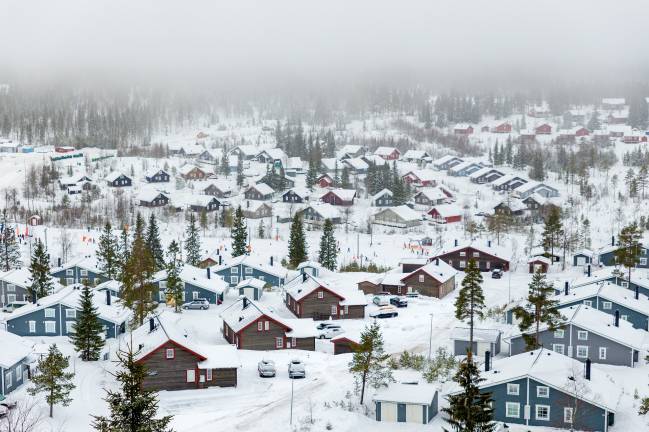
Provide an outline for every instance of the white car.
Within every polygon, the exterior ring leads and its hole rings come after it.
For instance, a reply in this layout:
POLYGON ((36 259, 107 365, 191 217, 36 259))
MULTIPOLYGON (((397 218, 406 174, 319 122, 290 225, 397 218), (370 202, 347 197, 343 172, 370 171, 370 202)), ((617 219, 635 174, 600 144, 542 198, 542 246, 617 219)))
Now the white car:
POLYGON ((329 326, 320 331, 319 336, 320 339, 330 339, 342 333, 344 333, 344 330, 339 326, 329 326))
POLYGON ((293 379, 294 378, 305 378, 306 376, 304 363, 299 359, 292 359, 288 366, 288 370, 289 378, 293 379))
POLYGON ((391 305, 383 306, 377 309, 370 312, 369 316, 373 318, 389 318, 398 316, 397 308, 391 305))

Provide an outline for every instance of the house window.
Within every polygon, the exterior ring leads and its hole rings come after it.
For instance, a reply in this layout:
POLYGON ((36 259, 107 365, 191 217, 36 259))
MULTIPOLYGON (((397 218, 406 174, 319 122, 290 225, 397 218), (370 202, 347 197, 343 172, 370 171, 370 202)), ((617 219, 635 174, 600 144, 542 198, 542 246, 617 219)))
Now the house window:
POLYGON ((276 337, 276 343, 275 345, 277 349, 279 349, 283 348, 283 338, 281 337, 276 337))
POLYGON ((15 292, 15 285, 13 284, 7 284, 7 286, 6 287, 8 292, 15 292))
POLYGON ((55 333, 56 331, 56 322, 54 321, 45 321, 45 332, 48 333, 55 333))
POLYGON ((231 276, 231 284, 234 285, 238 284, 239 280, 238 276, 231 276))
POLYGON ((586 300, 583 302, 585 306, 592 307, 592 301, 590 300, 586 300))
POLYGON ((76 318, 76 309, 66 309, 66 318, 76 318))
POLYGON ((578 345, 576 348, 576 352, 577 358, 587 358, 588 356, 588 346, 582 346, 578 345))
POLYGON ((264 323, 264 327, 265 331, 268 331, 269 329, 269 321, 265 321, 264 323))
POLYGON ((337 309, 337 305, 331 305, 331 315, 337 315, 338 310, 337 309))
POLYGON ((639 264, 642 266, 646 266, 647 264, 647 258, 640 258, 640 260, 639 264))
POLYGON ((34 321, 30 321, 28 322, 29 328, 29 333, 35 333, 36 331, 36 322, 34 321))
POLYGON ((67 269, 66 272, 66 276, 73 276, 74 274, 74 270, 72 269, 67 269))
POLYGON ((519 418, 520 416, 520 405, 519 403, 511 402, 506 402, 506 417, 513 418, 519 418))
POLYGON ((157 284, 159 284, 159 288, 162 289, 166 289, 167 283, 167 281, 161 281, 157 284))
POLYGON ((477 257, 476 258, 480 256, 480 253, 478 252, 473 252, 473 257, 477 257))
POLYGON ((7 294, 7 303, 12 303, 16 301, 16 294, 7 294))
POLYGON ((246 267, 245 270, 245 274, 253 274, 253 269, 249 267, 246 267))
POLYGON ((549 421, 550 419, 550 406, 544 405, 536 405, 536 420, 549 421))
POLYGON ((549 387, 545 386, 538 386, 537 389, 537 397, 542 398, 548 398, 549 396, 549 387))
POLYGON ((213 373, 212 369, 207 369, 206 372, 206 380, 208 381, 212 381, 213 377, 212 373, 213 373))
POLYGON ((464 251, 462 251, 458 254, 462 257, 465 257, 466 256, 466 252, 464 251))
POLYGON ((199 293, 197 291, 193 291, 192 294, 192 299, 194 300, 198 299, 199 293))
POLYGON ((560 339, 564 338, 565 333, 564 330, 565 329, 558 329, 554 331, 554 338, 560 339))
POLYGON ((17 368, 16 370, 15 368, 15 372, 16 380, 17 382, 22 380, 21 369, 23 368, 17 368))
POLYGON ((257 324, 257 331, 262 331, 263 329, 263 323, 262 321, 258 321, 257 324))
POLYGON ((460 261, 460 268, 465 268, 466 266, 466 261, 460 261))
POLYGON ((195 382, 195 370, 193 369, 189 369, 191 370, 186 370, 186 382, 190 383, 195 382))
POLYGON ((81 269, 80 272, 80 276, 88 276, 88 271, 84 269, 81 269))
POLYGON ((9 387, 8 388, 12 386, 12 376, 11 372, 7 372, 5 375, 5 387, 9 387))
POLYGON ((47 308, 44 310, 44 314, 45 318, 54 318, 55 316, 55 309, 53 308, 47 308))
POLYGON ((607 348, 605 347, 599 347, 599 359, 602 360, 606 360, 607 356, 607 348))
POLYGON ((520 385, 518 384, 507 383, 507 394, 510 395, 519 395, 519 389, 520 385))
POLYGON ((397 289, 397 294, 401 295, 400 294, 402 293, 402 289, 401 286, 398 286, 397 289))
POLYGON ((602 304, 602 308, 605 310, 609 310, 612 309, 612 302, 606 301, 605 300, 602 304))
POLYGON ((74 333, 75 331, 74 327, 75 323, 75 321, 67 321, 65 322, 66 326, 66 332, 69 333, 74 333))
POLYGON ((258 279, 262 281, 265 281, 265 276, 259 276, 258 279))
POLYGON ((70 285, 74 284, 74 278, 66 278, 66 285, 70 285))
POLYGON ((232 267, 231 270, 231 274, 238 274, 238 270, 237 267, 232 267))
POLYGON ((291 346, 294 348, 298 347, 297 346, 297 339, 294 337, 292 337, 291 340, 291 346))
POLYGON ((320 290, 319 292, 318 290, 317 297, 317 298, 322 299, 324 298, 324 292, 320 290))
POLYGON ((580 330, 580 331, 577 332, 577 336, 578 340, 588 340, 588 333, 589 332, 580 330))
POLYGON ((629 287, 628 286, 628 282, 624 281, 622 283, 621 281, 621 286, 625 288, 629 287))
POLYGON ((421 283, 424 283, 425 280, 425 276, 422 274, 421 273, 418 277, 418 281, 421 283))
POLYGON ((564 407, 564 422, 567 423, 572 423, 573 421, 573 408, 569 407, 564 407))
POLYGON ((165 293, 163 291, 159 291, 159 300, 160 302, 164 302, 165 300, 165 293))
POLYGON ((174 359, 175 357, 175 349, 173 348, 167 348, 165 354, 166 359, 174 359))

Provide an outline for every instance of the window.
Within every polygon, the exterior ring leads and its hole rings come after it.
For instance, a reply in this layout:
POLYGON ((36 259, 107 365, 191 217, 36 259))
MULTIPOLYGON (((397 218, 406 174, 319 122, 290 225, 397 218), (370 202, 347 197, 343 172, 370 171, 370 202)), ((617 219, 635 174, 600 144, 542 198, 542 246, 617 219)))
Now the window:
POLYGON ((29 333, 35 333, 36 331, 36 322, 34 321, 30 321, 28 322, 29 328, 29 333))
POLYGON ((590 300, 586 300, 583 302, 585 306, 592 307, 592 301, 590 300))
POLYGON ((15 370, 16 382, 21 381, 22 378, 21 371, 22 368, 16 368, 15 370))
POLYGON ((550 421, 550 406, 544 405, 536 405, 536 420, 550 421))
POLYGON ((647 264, 647 258, 640 258, 640 260, 639 264, 642 266, 646 266, 647 264))
POLYGON ((265 321, 264 324, 264 328, 267 332, 269 329, 269 321, 265 321))
POLYGON ((622 283, 621 281, 621 286, 625 288, 629 287, 628 286, 628 282, 624 281, 622 283))
POLYGON ((577 332, 577 336, 578 340, 588 340, 588 332, 586 331, 581 331, 581 330, 577 332))
POLYGON ((537 392, 537 397, 542 398, 548 398, 549 396, 549 387, 545 386, 539 386, 536 388, 537 392))
POLYGON ((567 407, 565 407, 564 410, 564 422, 567 423, 572 423, 573 415, 573 408, 567 407))
POLYGON ((460 261, 460 268, 465 268, 466 266, 466 261, 460 261))
POLYGON ((520 416, 520 404, 518 403, 510 402, 506 402, 506 417, 513 418, 519 418, 520 416))
POLYGON ((262 281, 265 281, 265 277, 263 276, 258 276, 258 279, 262 281))
POLYGON ((579 344, 576 348, 576 354, 577 358, 587 358, 588 356, 588 346, 579 346, 579 344))
POLYGON ((283 338, 279 337, 276 337, 276 343, 275 345, 277 349, 279 349, 283 348, 283 338))
POLYGON ((44 314, 45 318, 54 318, 55 316, 55 309, 53 308, 47 308, 44 310, 44 314))
POLYGON ((249 275, 253 274, 253 269, 249 267, 246 267, 245 270, 245 274, 251 274, 249 275))
POLYGON ((74 327, 75 323, 75 321, 67 321, 65 322, 66 328, 66 332, 69 333, 74 333, 75 331, 74 327))
POLYGON ((160 291, 159 292, 159 300, 160 302, 164 302, 165 300, 165 294, 162 290, 160 291))
POLYGON ((6 287, 8 292, 15 292, 15 285, 13 284, 7 284, 6 287))
POLYGON ((159 284, 159 288, 161 289, 165 289, 167 285, 167 281, 160 281, 159 284))
POLYGON ((612 309, 612 303, 608 301, 604 301, 602 304, 602 308, 605 310, 609 310, 612 309))
POLYGON ((165 352, 165 358, 168 359, 174 359, 175 357, 175 349, 173 348, 167 348, 165 352))
POLYGON ((239 280, 238 276, 231 276, 231 284, 234 285, 238 284, 239 280))
POLYGON ((291 346, 294 348, 298 347, 297 346, 297 339, 294 337, 292 337, 291 340, 291 346))
POLYGON ((238 270, 237 267, 232 267, 230 271, 231 271, 231 274, 238 274, 238 270))
POLYGON ((518 384, 514 384, 508 383, 507 386, 507 394, 510 395, 519 395, 519 389, 520 385, 518 384))
POLYGON ((317 298, 322 299, 324 298, 324 292, 321 290, 320 289, 317 293, 317 298))
POLYGON ((401 286, 398 286, 397 289, 397 294, 401 294, 402 293, 402 289, 401 286))
POLYGON ((72 269, 67 269, 66 272, 66 276, 73 276, 74 274, 74 270, 72 269))
POLYGON ((337 315, 338 309, 337 310, 337 305, 331 305, 331 315, 337 315))
POLYGON ((480 256, 480 253, 476 251, 477 252, 473 252, 473 257, 477 257, 476 258, 480 256))
POLYGON ((564 329, 558 329, 554 331, 554 338, 561 339, 563 339, 565 335, 564 329))
POLYGON ((66 318, 76 318, 76 309, 66 309, 66 318))
POLYGON ((88 271, 84 269, 81 269, 80 272, 80 276, 88 276, 88 271))
POLYGON ((181 294, 182 301, 184 302, 185 300, 185 294, 184 290, 181 294))
POLYGON ((66 278, 66 285, 70 285, 74 284, 74 278, 66 278))
POLYGON ((11 387, 12 385, 12 376, 11 372, 7 372, 5 375, 5 387, 11 387))
POLYGON ((56 331, 56 322, 54 321, 45 321, 45 332, 48 333, 55 333, 56 331))
POLYGON ((462 257, 465 257, 466 256, 466 252, 464 251, 462 251, 458 254, 462 257))
POLYGON ((625 321, 628 321, 628 315, 621 315, 621 319, 625 321))
POLYGON ((258 321, 257 324, 257 331, 262 331, 263 329, 263 323, 262 321, 258 321))
POLYGON ((425 276, 422 274, 421 273, 418 277, 418 279, 420 283, 424 283, 425 279, 425 276))
POLYGON ((191 369, 190 370, 186 370, 186 382, 190 383, 195 382, 195 370, 191 369))
POLYGON ((192 294, 192 299, 194 300, 198 299, 199 293, 197 291, 193 291, 192 294))
POLYGON ((207 369, 206 372, 206 380, 208 381, 212 381, 213 378, 212 373, 213 372, 212 369, 207 369))
POLYGON ((599 359, 602 360, 606 360, 607 356, 607 348, 605 347, 599 347, 599 359))
POLYGON ((564 345, 562 344, 553 344, 552 346, 552 350, 560 354, 564 354, 564 345))
POLYGON ((16 301, 16 294, 7 294, 7 303, 12 303, 16 301))

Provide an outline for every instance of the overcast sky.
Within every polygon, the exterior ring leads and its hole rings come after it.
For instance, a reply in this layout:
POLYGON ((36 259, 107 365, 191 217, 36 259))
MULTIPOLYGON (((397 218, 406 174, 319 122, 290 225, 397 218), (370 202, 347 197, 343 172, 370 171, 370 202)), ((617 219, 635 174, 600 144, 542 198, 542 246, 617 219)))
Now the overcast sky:
POLYGON ((477 82, 493 76, 504 76, 519 80, 542 77, 547 80, 584 79, 603 77, 625 80, 643 76, 649 69, 649 48, 647 44, 649 5, 648 1, 552 0, 453 0, 449 1, 321 0, 198 1, 184 0, 1 0, 0 5, 0 70, 25 78, 70 78, 100 76, 111 79, 192 80, 208 79, 224 85, 272 80, 287 82, 295 80, 346 82, 408 77, 424 80, 447 78, 477 82))

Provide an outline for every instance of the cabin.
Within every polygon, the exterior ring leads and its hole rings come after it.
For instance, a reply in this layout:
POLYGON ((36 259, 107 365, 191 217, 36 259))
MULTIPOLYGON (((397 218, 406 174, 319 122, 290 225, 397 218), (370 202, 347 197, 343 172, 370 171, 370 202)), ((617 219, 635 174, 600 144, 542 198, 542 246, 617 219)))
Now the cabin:
POLYGON ((473 134, 474 130, 472 126, 468 124, 464 123, 462 123, 455 125, 453 129, 455 135, 460 135, 465 136, 473 134))
MULTIPOLYGON (((502 331, 494 329, 473 328, 473 343, 471 352, 475 355, 483 358, 487 352, 493 357, 499 354, 501 350, 501 339, 502 331)), ((466 356, 470 343, 470 329, 466 327, 456 327, 452 330, 450 338, 453 342, 453 351, 455 356, 466 356)))
POLYGON ((245 218, 252 219, 259 219, 268 217, 272 217, 273 207, 269 204, 262 201, 246 201, 245 207, 243 209, 243 213, 245 218))
POLYGON ((360 337, 351 336, 349 331, 345 333, 334 337, 330 340, 333 345, 333 351, 334 355, 347 354, 353 353, 357 348, 360 344, 360 337))
POLYGON ((409 257, 400 259, 398 264, 404 274, 410 273, 424 266, 429 263, 429 259, 424 256, 419 256, 415 257, 409 257))
POLYGON ((169 145, 169 152, 172 156, 189 157, 197 157, 205 150, 204 146, 196 143, 185 143, 178 145, 169 145))
POLYGON ((462 211, 457 205, 453 204, 440 204, 434 206, 427 214, 431 216, 435 222, 444 224, 462 222, 462 211))
POLYGON ((432 164, 435 169, 442 171, 446 171, 452 167, 465 161, 457 156, 447 155, 433 161, 432 164))
MULTIPOLYGON (((6 272, 0 272, 0 302, 3 306, 18 301, 31 301, 30 288, 32 284, 31 273, 29 267, 23 267, 19 269, 13 269, 6 272)), ((56 279, 52 277, 51 280, 53 287, 52 292, 60 288, 61 286, 56 279)))
POLYGON ((524 199, 534 194, 537 194, 545 198, 553 198, 559 196, 559 191, 555 188, 543 183, 535 181, 530 181, 516 188, 515 195, 520 198, 524 199))
MULTIPOLYGON (((600 265, 607 266, 613 266, 617 265, 617 259, 615 254, 620 248, 619 244, 613 244, 607 247, 601 248, 598 252, 598 258, 597 260, 600 265)), ((649 250, 641 244, 639 261, 635 267, 638 268, 649 268, 649 250)), ((614 237, 611 242, 614 243, 614 237)))
POLYGON ((198 155, 196 159, 201 163, 207 164, 216 165, 219 161, 221 154, 220 152, 214 151, 217 149, 205 149, 198 155))
POLYGON ((547 135, 552 133, 552 126, 546 123, 536 126, 534 130, 537 135, 547 135))
POLYGON ((502 215, 521 220, 524 219, 527 213, 527 206, 521 200, 515 199, 506 199, 497 204, 494 208, 494 215, 502 215))
POLYGON ((417 163, 418 165, 422 165, 431 160, 430 155, 426 151, 422 150, 417 150, 411 149, 406 151, 406 153, 400 159, 409 162, 417 163))
POLYGON ((255 158, 258 162, 262 163, 271 164, 279 163, 281 167, 285 167, 287 164, 288 158, 285 152, 280 148, 264 149, 256 155, 255 158))
POLYGON ((285 203, 303 203, 309 200, 310 195, 310 191, 305 188, 292 188, 285 192, 282 196, 282 201, 285 203))
POLYGON ((371 198, 371 205, 377 207, 389 207, 393 205, 393 193, 389 189, 385 188, 375 194, 371 198))
POLYGON ((260 300, 263 294, 263 291, 267 283, 259 279, 253 278, 248 279, 244 279, 234 288, 240 296, 244 296, 248 298, 256 301, 260 300))
POLYGON ((425 187, 430 186, 436 186, 437 182, 433 171, 424 169, 411 171, 401 177, 405 182, 409 184, 414 185, 425 187))
POLYGON ((97 261, 93 258, 79 258, 60 265, 50 270, 50 275, 58 280, 61 285, 86 284, 89 286, 95 286, 109 280, 97 266, 97 261))
POLYGON ((379 389, 372 399, 375 405, 375 420, 381 422, 390 422, 420 424, 427 424, 438 414, 438 392, 436 388, 430 384, 392 383, 385 388, 379 389))
POLYGON ((334 187, 333 186, 334 184, 334 180, 330 175, 325 173, 321 175, 317 178, 316 183, 319 187, 324 188, 334 187))
POLYGON ((207 195, 190 195, 185 197, 184 202, 186 208, 190 211, 200 213, 204 212, 208 213, 219 210, 219 208, 223 205, 215 196, 207 195))
POLYGON ((286 307, 298 318, 311 318, 315 320, 340 319, 363 319, 365 315, 365 308, 367 304, 363 291, 338 288, 304 271, 284 286, 286 307))
POLYGON ((238 349, 257 350, 264 351, 286 349, 297 349, 311 351, 315 351, 315 338, 317 333, 313 319, 284 319, 264 306, 246 297, 242 297, 223 311, 220 315, 223 322, 222 334, 228 343, 235 345, 238 349))
POLYGON ((455 278, 457 271, 440 259, 434 259, 425 265, 416 269, 412 272, 403 276, 400 280, 401 285, 405 288, 405 293, 410 293, 417 292, 421 295, 438 298, 442 298, 455 289, 455 278))
POLYGON ((491 127, 490 132, 495 133, 511 133, 512 131, 512 127, 511 123, 505 122, 501 123, 497 123, 495 126, 491 127))
POLYGON ((389 207, 378 211, 372 218, 374 224, 387 226, 397 228, 410 228, 422 225, 422 218, 420 214, 406 205, 403 205, 395 207, 389 207))
POLYGON ((340 149, 339 153, 342 157, 351 158, 355 158, 364 156, 365 152, 365 148, 361 145, 346 144, 340 149))
POLYGON ((152 208, 158 207, 162 207, 168 205, 170 201, 169 197, 164 193, 153 190, 147 190, 140 192, 136 199, 140 206, 152 208))
POLYGON ((356 189, 334 189, 327 192, 321 196, 320 200, 325 203, 335 206, 352 206, 356 197, 356 189))
POLYGON ((370 166, 363 158, 360 157, 356 158, 349 158, 342 160, 342 166, 347 168, 352 175, 365 174, 370 166))
POLYGON ((259 200, 264 201, 272 199, 275 193, 275 192, 270 186, 265 183, 259 183, 251 185, 245 192, 244 195, 246 199, 251 200, 259 200))
POLYGON ((488 167, 484 167, 470 174, 469 177, 470 181, 474 183, 481 184, 490 183, 496 180, 505 175, 505 173, 500 170, 493 168, 488 167))
POLYGON ((342 168, 338 159, 334 158, 322 158, 321 160, 320 171, 322 172, 329 173, 333 173, 336 171, 340 172, 342 168))
POLYGON ((396 147, 391 147, 381 146, 374 151, 374 155, 378 156, 387 161, 398 160, 401 154, 401 153, 396 147))
POLYGON ((513 190, 529 182, 528 180, 516 175, 512 174, 508 174, 501 177, 491 182, 491 185, 494 190, 505 191, 513 190))
POLYGON ((420 206, 428 208, 429 207, 439 205, 444 203, 450 198, 445 192, 442 188, 437 187, 435 188, 423 188, 416 193, 413 198, 415 203, 420 206))
POLYGON ((132 182, 131 178, 125 175, 120 172, 112 172, 106 176, 105 179, 109 187, 132 187, 132 182))
POLYGON ((71 187, 78 187, 83 190, 90 190, 92 186, 92 179, 88 176, 84 174, 79 174, 79 175, 67 177, 59 179, 58 183, 61 190, 66 190, 71 187))
POLYGON ((573 266, 585 266, 589 264, 594 264, 593 260, 596 254, 592 251, 587 249, 581 249, 573 254, 572 258, 573 266))
POLYGON ((470 175, 475 172, 482 169, 483 165, 481 163, 466 161, 449 168, 447 173, 451 176, 461 177, 465 177, 470 175))
MULTIPOLYGON (((20 336, 67 336, 74 331, 74 327, 80 307, 81 288, 75 285, 65 287, 54 293, 39 299, 34 303, 30 303, 23 306, 11 313, 10 317, 6 319, 6 330, 20 336)), ((100 292, 93 292, 92 301, 99 315, 98 319, 103 328, 105 338, 115 338, 126 331, 126 325, 131 317, 131 311, 120 303, 119 299, 111 297, 110 293, 100 292)))
POLYGON ((528 261, 528 270, 530 274, 539 273, 547 273, 549 270, 551 264, 551 260, 544 256, 533 256, 528 261))
POLYGON ((613 111, 608 115, 607 120, 608 124, 618 125, 622 125, 626 124, 628 120, 629 114, 628 110, 624 109, 618 110, 613 111))
POLYGON ((255 145, 239 145, 230 150, 229 153, 231 156, 235 156, 238 158, 242 158, 242 160, 253 160, 260 153, 259 148, 255 145))
POLYGON ((198 182, 194 184, 194 190, 199 192, 205 195, 209 195, 214 196, 218 198, 226 198, 230 196, 232 192, 231 186, 227 180, 223 179, 209 179, 204 182, 198 182))
POLYGON ((27 220, 28 225, 31 226, 38 226, 42 224, 42 219, 40 215, 31 215, 27 220))
POLYGON ((34 342, 3 330, 0 330, 0 343, 3 348, 3 354, 0 358, 0 377, 1 387, 0 385, 1 396, 5 397, 15 390, 26 384, 32 371, 30 369, 30 357, 33 352, 34 342))
POLYGON ((470 259, 474 259, 478 265, 479 271, 490 271, 494 269, 500 269, 507 272, 509 268, 511 254, 504 250, 492 246, 491 241, 484 245, 477 243, 464 243, 460 244, 456 239, 452 247, 444 248, 431 259, 439 258, 457 270, 464 271, 466 268, 470 259))
MULTIPOLYGON (((223 279, 217 275, 213 276, 211 267, 203 268, 196 267, 189 264, 184 264, 178 276, 183 285, 182 302, 187 302, 199 299, 205 299, 211 304, 219 304, 223 301, 224 293, 229 287, 228 283, 223 279)), ((157 300, 162 303, 168 303, 165 291, 167 286, 167 270, 162 270, 153 275, 152 282, 157 289, 157 300)))
POLYGON ((145 173, 145 180, 149 183, 153 183, 170 182, 170 175, 166 171, 162 169, 155 168, 150 170, 145 173))
POLYGON ((236 387, 238 383, 237 372, 241 365, 236 348, 231 345, 208 345, 198 342, 196 338, 187 334, 186 326, 183 326, 179 315, 164 312, 151 316, 147 322, 132 332, 132 341, 138 348, 134 362, 146 366, 147 373, 142 384, 142 389, 149 391, 203 389, 213 387, 236 387))
POLYGON ((342 223, 342 217, 338 208, 329 204, 323 203, 313 203, 300 212, 304 223, 309 228, 318 228, 322 226, 327 218, 334 224, 338 224, 342 223))
POLYGON ((212 272, 218 275, 232 287, 236 287, 242 279, 258 279, 268 284, 272 287, 280 287, 284 285, 287 277, 287 271, 278 264, 280 263, 275 263, 272 256, 268 264, 263 263, 248 255, 244 255, 231 259, 228 263, 212 268, 212 272))
POLYGON ((186 180, 203 180, 208 177, 208 173, 202 169, 196 166, 190 164, 186 164, 178 170, 181 177, 186 180))

